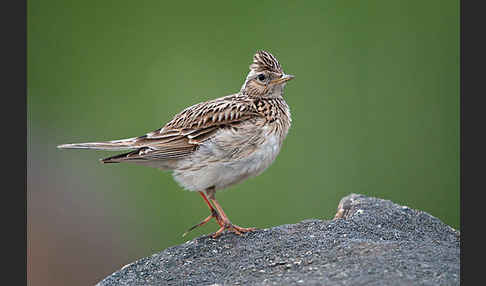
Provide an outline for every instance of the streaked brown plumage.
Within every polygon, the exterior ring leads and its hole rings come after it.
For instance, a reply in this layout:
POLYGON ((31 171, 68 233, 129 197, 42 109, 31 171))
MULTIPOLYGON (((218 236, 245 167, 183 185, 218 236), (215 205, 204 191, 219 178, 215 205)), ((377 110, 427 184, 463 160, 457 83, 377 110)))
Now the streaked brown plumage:
POLYGON ((265 51, 258 51, 254 56, 249 73, 239 93, 196 104, 185 109, 163 127, 145 135, 121 140, 61 145, 57 148, 73 148, 120 151, 125 149, 129 152, 102 159, 102 163, 111 163, 130 162, 173 171, 174 178, 184 189, 200 192, 211 211, 211 215, 191 229, 204 224, 214 217, 221 228, 212 236, 217 237, 226 229, 239 234, 253 230, 249 228, 242 228, 231 223, 215 198, 215 192, 235 184, 249 177, 258 175, 272 163, 278 154, 290 127, 291 121, 289 108, 283 97, 284 86, 293 76, 284 74, 280 64, 274 56, 265 51))

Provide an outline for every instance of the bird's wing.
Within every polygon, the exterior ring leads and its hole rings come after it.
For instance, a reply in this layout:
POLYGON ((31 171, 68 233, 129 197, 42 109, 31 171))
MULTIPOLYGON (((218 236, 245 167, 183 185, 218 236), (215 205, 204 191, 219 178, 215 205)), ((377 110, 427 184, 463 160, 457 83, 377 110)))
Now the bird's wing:
POLYGON ((106 163, 127 161, 132 160, 160 160, 179 159, 188 156, 198 148, 198 145, 211 138, 222 128, 237 128, 240 123, 252 118, 260 116, 252 100, 237 94, 193 105, 185 109, 177 115, 163 127, 147 134, 139 137, 129 139, 131 142, 124 142, 125 145, 129 145, 134 151, 101 160, 106 163))

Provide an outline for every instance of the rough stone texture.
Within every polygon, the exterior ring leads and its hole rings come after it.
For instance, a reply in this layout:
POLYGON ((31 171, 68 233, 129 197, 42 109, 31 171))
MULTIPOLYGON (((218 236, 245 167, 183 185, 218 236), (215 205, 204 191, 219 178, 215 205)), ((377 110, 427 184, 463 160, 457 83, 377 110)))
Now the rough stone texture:
POLYGON ((341 200, 335 218, 330 221, 311 219, 290 225, 284 225, 257 231, 240 236, 227 232, 217 239, 205 236, 194 239, 182 245, 175 246, 130 264, 101 281, 97 285, 460 285, 460 233, 429 214, 392 203, 391 201, 352 194, 341 200))

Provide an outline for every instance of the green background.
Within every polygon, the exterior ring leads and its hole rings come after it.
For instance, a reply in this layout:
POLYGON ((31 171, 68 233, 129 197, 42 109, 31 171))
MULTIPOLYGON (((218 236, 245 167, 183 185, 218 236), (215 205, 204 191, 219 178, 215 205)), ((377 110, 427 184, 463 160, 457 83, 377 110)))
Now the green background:
POLYGON ((92 284, 131 261, 216 230, 218 225, 211 223, 182 238, 181 233, 208 215, 208 209, 197 193, 182 191, 168 173, 147 167, 125 164, 102 165, 96 160, 114 153, 79 150, 56 150, 57 144, 118 139, 142 135, 160 127, 186 106, 239 91, 256 49, 266 49, 278 58, 285 72, 297 77, 286 86, 285 97, 291 109, 293 122, 281 152, 274 164, 261 175, 219 193, 218 198, 232 222, 239 225, 263 228, 297 222, 308 218, 331 219, 341 198, 352 192, 383 198, 428 212, 459 230, 459 1, 217 1, 49 1, 28 1, 28 225, 29 285, 92 284))

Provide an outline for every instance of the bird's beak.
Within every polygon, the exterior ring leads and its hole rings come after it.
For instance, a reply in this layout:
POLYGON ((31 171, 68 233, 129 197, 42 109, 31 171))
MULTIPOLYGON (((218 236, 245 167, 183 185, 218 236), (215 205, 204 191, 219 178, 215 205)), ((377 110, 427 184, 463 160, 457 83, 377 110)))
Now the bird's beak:
POLYGON ((296 76, 285 74, 283 76, 277 79, 271 81, 270 83, 273 84, 281 84, 288 81, 293 79, 296 76))

